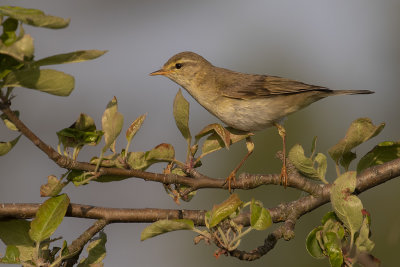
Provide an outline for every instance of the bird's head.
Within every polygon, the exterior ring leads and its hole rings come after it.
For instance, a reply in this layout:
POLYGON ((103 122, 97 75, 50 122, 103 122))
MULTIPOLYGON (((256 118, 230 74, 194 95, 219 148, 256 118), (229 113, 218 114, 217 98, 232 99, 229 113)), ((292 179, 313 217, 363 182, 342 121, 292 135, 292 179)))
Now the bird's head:
POLYGON ((185 88, 190 88, 193 83, 199 76, 202 77, 209 72, 209 68, 213 67, 208 61, 199 55, 193 52, 181 52, 171 57, 164 65, 161 69, 154 72, 150 73, 151 76, 158 75, 162 75, 169 78, 185 88))

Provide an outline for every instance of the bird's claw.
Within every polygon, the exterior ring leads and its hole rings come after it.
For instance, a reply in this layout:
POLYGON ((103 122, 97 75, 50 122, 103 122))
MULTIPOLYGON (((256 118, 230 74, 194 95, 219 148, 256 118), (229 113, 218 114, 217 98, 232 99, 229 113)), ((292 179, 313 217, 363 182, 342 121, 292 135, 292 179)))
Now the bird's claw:
POLYGON ((288 177, 287 170, 285 165, 283 165, 281 170, 280 179, 280 184, 284 186, 284 188, 286 188, 288 183, 288 177))
POLYGON ((230 194, 231 192, 231 184, 236 185, 236 172, 234 171, 232 172, 231 172, 229 176, 225 179, 224 185, 228 183, 228 190, 230 194))

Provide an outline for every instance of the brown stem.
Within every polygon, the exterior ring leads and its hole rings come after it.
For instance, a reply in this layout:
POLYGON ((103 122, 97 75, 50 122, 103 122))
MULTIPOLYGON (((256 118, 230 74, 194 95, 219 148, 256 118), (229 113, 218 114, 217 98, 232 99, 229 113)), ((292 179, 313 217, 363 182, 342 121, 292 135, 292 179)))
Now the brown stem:
POLYGON ((101 219, 99 220, 98 220, 83 233, 68 246, 68 250, 70 254, 71 257, 66 258, 64 262, 64 266, 73 266, 77 261, 81 252, 82 252, 83 248, 90 240, 95 235, 105 227, 108 223, 105 219, 101 219))
MULTIPOLYGON (((146 222, 153 222, 162 219, 181 219, 183 218, 193 220, 196 225, 200 226, 204 226, 204 220, 205 210, 185 210, 163 209, 124 209, 99 207, 88 205, 75 204, 71 203, 67 211, 66 216, 90 219, 105 219, 111 223, 123 222, 128 223, 135 222, 139 223, 146 222)), ((282 222, 287 220, 295 210, 298 218, 307 213, 312 211, 330 201, 330 191, 331 185, 321 185, 316 196, 309 195, 288 203, 280 203, 277 207, 269 208, 272 218, 274 222, 282 222)), ((375 166, 367 169, 357 176, 357 182, 355 194, 359 194, 389 180, 400 176, 400 158, 381 165, 375 166)), ((9 203, 11 204, 4 203, 0 205, 0 218, 30 218, 34 217, 40 204, 9 203)), ((245 225, 249 225, 248 213, 237 217, 236 221, 245 225)), ((279 176, 276 182, 279 182, 279 176)))

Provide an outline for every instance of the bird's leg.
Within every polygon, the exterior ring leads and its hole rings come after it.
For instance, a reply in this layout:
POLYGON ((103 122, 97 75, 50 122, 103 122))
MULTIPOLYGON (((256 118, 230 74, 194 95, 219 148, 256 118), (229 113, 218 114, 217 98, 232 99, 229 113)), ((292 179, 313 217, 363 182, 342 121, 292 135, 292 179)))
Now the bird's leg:
POLYGON ((281 171, 280 178, 280 182, 286 189, 288 182, 288 176, 286 166, 286 131, 284 127, 282 125, 275 122, 274 125, 275 126, 277 127, 279 135, 281 136, 283 143, 282 154, 283 152, 283 165, 281 171))
POLYGON ((246 147, 248 151, 247 153, 237 166, 235 168, 226 179, 224 184, 228 183, 228 189, 231 194, 231 187, 232 181, 234 185, 236 182, 236 174, 237 172, 241 167, 247 159, 252 153, 254 149, 254 144, 250 137, 250 136, 246 138, 246 147))

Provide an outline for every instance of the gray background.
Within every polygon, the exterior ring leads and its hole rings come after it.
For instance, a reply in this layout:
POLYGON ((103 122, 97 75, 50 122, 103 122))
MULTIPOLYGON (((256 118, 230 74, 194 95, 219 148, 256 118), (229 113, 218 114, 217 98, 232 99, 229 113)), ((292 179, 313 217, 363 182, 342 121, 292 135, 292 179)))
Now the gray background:
MULTIPOLYGON (((55 147, 58 141, 55 132, 70 125, 82 111, 93 117, 100 127, 101 116, 108 101, 115 95, 119 101, 119 110, 126 116, 123 132, 138 115, 148 112, 148 116, 142 128, 133 141, 133 150, 147 150, 162 142, 168 142, 175 146, 178 159, 185 159, 185 141, 180 135, 173 120, 172 105, 178 86, 165 78, 147 76, 150 72, 160 68, 169 57, 178 52, 189 50, 199 53, 216 65, 238 71, 282 76, 335 89, 364 89, 376 91, 372 96, 339 96, 323 100, 289 117, 285 124, 288 132, 288 147, 300 142, 308 152, 314 135, 319 136, 318 151, 324 153, 341 138, 352 121, 360 117, 369 117, 377 124, 385 121, 388 125, 379 136, 355 150, 359 153, 365 153, 380 141, 399 139, 399 102, 400 32, 400 2, 385 0, 377 1, 345 0, 261 1, 58 1, 42 0, 38 1, 1 1, 5 4, 42 9, 49 14, 71 18, 71 25, 62 31, 25 27, 35 38, 36 58, 83 49, 108 49, 108 53, 95 61, 54 67, 76 76, 76 88, 69 98, 53 96, 26 89, 16 89, 12 108, 21 110, 21 119, 46 142, 55 147)), ((214 246, 193 245, 191 232, 176 232, 142 242, 138 240, 144 224, 112 224, 105 229, 108 238, 105 266, 239 266, 246 264, 234 258, 213 259, 214 246)), ((104 184, 94 183, 80 187, 69 185, 65 190, 73 202, 111 207, 140 208, 146 207, 159 208, 208 209, 229 196, 227 192, 218 190, 201 190, 191 202, 176 206, 165 193, 160 184, 134 179, 128 179, 117 183, 104 184)), ((1 159, 0 202, 43 202, 39 195, 39 188, 49 174, 59 175, 64 172, 24 137, 13 150, 1 159)), ((393 266, 397 261, 400 247, 399 178, 360 195, 365 207, 372 215, 372 238, 377 245, 373 252, 387 266, 393 266)), ((320 266, 329 262, 312 259, 305 250, 304 240, 311 229, 320 223, 320 219, 330 208, 329 204, 301 218, 296 227, 296 238, 289 242, 279 241, 276 248, 260 260, 248 264, 252 266, 320 266)), ((257 134, 254 139, 256 146, 255 152, 242 170, 255 173, 273 173, 279 171, 280 163, 274 156, 281 145, 276 129, 272 128, 257 134)), ((245 145, 235 144, 229 151, 221 151, 205 158, 201 171, 213 177, 225 177, 245 153, 245 145)), ((254 197, 263 201, 265 207, 272 207, 283 201, 290 201, 303 196, 298 191, 274 186, 265 186, 252 191, 237 191, 245 202, 254 197)), ((190 127, 195 134, 207 124, 218 121, 185 93, 191 105, 190 127)), ((54 236, 61 235, 70 242, 93 222, 86 220, 66 218, 54 236)), ((261 244, 268 231, 252 234, 242 247, 250 249, 261 244)), ((99 148, 86 148, 79 157, 82 162, 99 153, 99 148)), ((14 133, 0 126, 1 140, 5 141, 15 137, 14 133)), ((334 179, 334 163, 329 159, 329 181, 334 179)), ((152 166, 151 171, 161 171, 164 165, 152 166)), ((125 147, 124 138, 120 138, 118 148, 125 147)))

